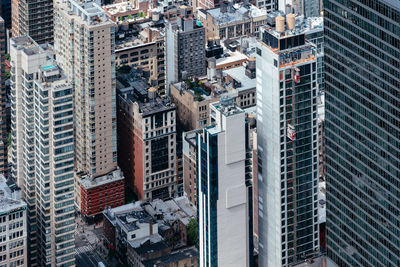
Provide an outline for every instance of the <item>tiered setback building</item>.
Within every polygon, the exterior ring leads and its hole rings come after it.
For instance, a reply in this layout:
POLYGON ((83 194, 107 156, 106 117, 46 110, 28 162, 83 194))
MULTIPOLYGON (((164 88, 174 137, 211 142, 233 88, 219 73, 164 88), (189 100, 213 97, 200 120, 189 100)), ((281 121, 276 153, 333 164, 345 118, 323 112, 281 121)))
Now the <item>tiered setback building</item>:
POLYGON ((8 267, 9 266, 27 266, 27 218, 27 206, 25 202, 21 200, 21 193, 19 189, 13 188, 7 182, 4 176, 0 175, 0 266, 8 267))
POLYGON ((22 197, 28 203, 29 258, 29 265, 34 266, 73 266, 75 261, 74 250, 74 231, 75 227, 73 198, 74 194, 73 186, 74 154, 73 123, 73 88, 54 60, 54 51, 50 45, 39 45, 27 36, 22 36, 11 39, 11 64, 12 132, 12 175, 22 189, 22 197))
POLYGON ((325 128, 326 142, 327 242, 328 255, 338 266, 400 266, 400 260, 400 109, 400 1, 386 0, 330 1, 324 1, 325 13, 325 55, 326 113, 325 128))
MULTIPOLYGON (((305 41, 305 33, 297 34, 290 29, 285 31, 284 18, 278 16, 277 21, 281 21, 275 29, 265 28, 262 32, 261 39, 256 50, 257 58, 257 104, 258 166, 259 260, 260 266, 287 266, 312 255, 319 251, 317 195, 318 189, 318 154, 317 121, 317 76, 316 49, 314 45, 305 41)), ((288 28, 295 23, 288 24, 288 28)))
POLYGON ((48 0, 32 2, 27 0, 12 0, 11 4, 12 10, 12 36, 15 37, 23 35, 28 35, 32 37, 37 43, 42 44, 49 43, 53 43, 53 0, 48 0))
POLYGON ((248 145, 247 140, 245 117, 244 111, 234 105, 234 98, 229 98, 210 105, 212 119, 215 125, 199 131, 196 138, 197 148, 198 192, 199 248, 199 266, 250 266, 253 251, 251 238, 252 234, 252 215, 249 209, 251 201, 251 191, 248 187, 247 179, 252 177, 247 173, 247 169, 251 170, 251 166, 247 166, 247 157, 246 150, 248 145))
MULTIPOLYGON (((87 174, 94 178, 105 175, 115 170, 117 166, 116 104, 115 73, 115 27, 101 7, 99 1, 85 2, 70 0, 64 1, 60 0, 55 2, 55 47, 57 55, 57 60, 65 71, 67 76, 74 86, 74 110, 75 148, 76 194, 79 198, 80 184, 79 180, 87 174)), ((81 200, 77 199, 77 209, 81 208, 78 204, 81 200)))

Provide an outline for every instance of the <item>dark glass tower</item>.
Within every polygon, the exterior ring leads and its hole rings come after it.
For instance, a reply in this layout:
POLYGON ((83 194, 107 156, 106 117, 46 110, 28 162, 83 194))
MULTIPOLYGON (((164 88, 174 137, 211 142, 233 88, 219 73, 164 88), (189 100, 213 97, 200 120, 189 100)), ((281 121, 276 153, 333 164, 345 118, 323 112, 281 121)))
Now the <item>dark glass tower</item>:
POLYGON ((384 0, 380 1, 368 0, 326 0, 324 4, 325 10, 325 70, 326 110, 327 206, 328 247, 328 256, 340 266, 400 266, 400 0, 384 0))

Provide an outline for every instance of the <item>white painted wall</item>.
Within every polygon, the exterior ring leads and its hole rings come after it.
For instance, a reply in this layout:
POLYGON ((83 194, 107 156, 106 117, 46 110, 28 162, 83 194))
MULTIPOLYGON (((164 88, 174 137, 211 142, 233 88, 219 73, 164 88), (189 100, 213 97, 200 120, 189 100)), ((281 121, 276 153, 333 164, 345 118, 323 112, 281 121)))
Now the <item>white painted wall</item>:
POLYGON ((263 172, 258 174, 259 214, 259 247, 260 253, 266 252, 263 258, 267 258, 266 266, 281 266, 281 260, 281 190, 280 185, 281 181, 280 174, 280 124, 279 120, 280 116, 279 104, 280 106, 279 93, 279 72, 278 68, 274 66, 274 60, 278 60, 278 56, 269 49, 259 43, 257 48, 261 49, 262 56, 257 56, 257 102, 258 108, 257 110, 258 152, 262 159, 262 168, 263 172))

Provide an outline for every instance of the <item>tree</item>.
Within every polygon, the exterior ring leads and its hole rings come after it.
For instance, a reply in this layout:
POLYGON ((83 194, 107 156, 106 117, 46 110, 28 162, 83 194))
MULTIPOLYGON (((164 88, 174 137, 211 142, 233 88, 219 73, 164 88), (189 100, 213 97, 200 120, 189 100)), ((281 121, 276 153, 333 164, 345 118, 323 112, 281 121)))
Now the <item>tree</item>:
POLYGON ((187 227, 187 233, 188 245, 192 246, 195 245, 198 249, 198 222, 197 218, 195 219, 191 219, 187 227))

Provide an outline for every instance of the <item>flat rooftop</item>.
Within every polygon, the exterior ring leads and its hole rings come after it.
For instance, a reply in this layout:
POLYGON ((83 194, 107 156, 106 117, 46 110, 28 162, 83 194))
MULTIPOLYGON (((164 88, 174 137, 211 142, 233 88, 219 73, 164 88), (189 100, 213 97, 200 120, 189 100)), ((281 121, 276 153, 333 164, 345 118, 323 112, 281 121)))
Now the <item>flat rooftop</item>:
POLYGON ((244 61, 248 59, 248 57, 244 54, 238 51, 234 51, 236 52, 225 53, 223 57, 216 59, 216 65, 217 69, 222 68, 223 68, 224 65, 231 64, 235 62, 244 61))
POLYGON ((164 200, 156 199, 149 203, 146 203, 143 207, 152 217, 156 217, 158 215, 162 215, 163 221, 171 225, 175 221, 180 220, 183 224, 187 225, 191 219, 195 218, 197 211, 196 207, 191 204, 187 197, 183 196, 184 197, 180 197, 165 201, 164 200))
POLYGON ((96 187, 101 186, 114 182, 122 180, 124 180, 124 177, 120 169, 118 169, 106 175, 95 178, 89 177, 83 178, 80 185, 86 189, 91 189, 96 187))
POLYGON ((168 247, 163 238, 157 233, 140 239, 136 239, 131 241, 129 241, 129 245, 133 248, 134 248, 136 252, 140 254, 148 252, 152 250, 154 251, 158 251, 164 249, 168 247))
POLYGON ((213 18, 213 23, 216 25, 221 25, 228 24, 240 21, 243 21, 247 19, 255 18, 263 16, 267 16, 267 12, 266 9, 261 9, 251 4, 247 7, 242 5, 236 4, 231 7, 228 6, 226 12, 221 12, 221 8, 216 8, 205 11, 213 18))
POLYGON ((160 38, 163 38, 164 34, 159 27, 163 25, 163 21, 161 21, 156 23, 150 22, 137 25, 134 25, 134 28, 126 30, 119 30, 116 34, 116 41, 115 39, 116 47, 116 52, 122 51, 126 49, 130 49, 133 47, 137 47, 153 43, 160 38), (149 30, 151 30, 151 40, 150 42, 149 34, 149 30))
POLYGON ((167 255, 162 256, 157 258, 142 262, 142 264, 146 267, 160 267, 165 266, 169 264, 176 263, 180 261, 185 259, 197 257, 198 255, 198 250, 194 247, 189 247, 191 248, 186 248, 172 252, 167 255))
POLYGON ((236 114, 244 112, 241 108, 236 105, 235 102, 234 98, 231 97, 227 95, 220 98, 222 99, 219 100, 221 101, 210 104, 211 105, 222 114, 226 116, 230 116, 236 114))
POLYGON ((10 183, 7 182, 6 178, 2 175, 0 175, 0 215, 19 208, 26 208, 26 205, 27 206, 25 202, 21 200, 20 195, 20 191, 18 188, 16 189, 10 187, 10 183))
POLYGON ((15 37, 10 39, 10 45, 18 49, 19 50, 23 50, 25 54, 29 55, 29 56, 42 53, 48 53, 49 55, 54 54, 54 50, 52 45, 48 44, 42 44, 40 45, 35 42, 30 36, 24 35, 26 36, 21 36, 15 37))
POLYGON ((116 223, 120 225, 122 227, 128 232, 134 231, 135 230, 140 229, 140 224, 146 223, 150 223, 150 220, 152 220, 152 217, 144 210, 140 207, 136 207, 136 208, 129 210, 128 212, 115 215, 116 221, 116 223))
POLYGON ((176 88, 176 89, 181 91, 181 89, 183 93, 188 93, 194 96, 195 97, 195 101, 199 101, 200 102, 204 100, 208 100, 217 99, 219 96, 218 92, 214 90, 209 91, 204 88, 200 85, 199 84, 192 81, 191 83, 191 87, 188 86, 185 81, 183 82, 179 82, 172 85, 176 88))
POLYGON ((63 0, 62 2, 67 8, 67 12, 69 15, 78 17, 89 25, 96 25, 104 23, 109 21, 109 19, 105 12, 101 6, 101 0, 63 0))
POLYGON ((112 208, 109 208, 103 211, 103 214, 114 226, 116 221, 116 216, 121 214, 125 214, 136 210, 141 209, 141 201, 137 201, 132 203, 127 204, 117 207, 110 209, 112 208))
POLYGON ((135 5, 135 2, 118 2, 120 3, 116 3, 108 5, 103 6, 104 11, 105 10, 112 15, 121 14, 125 14, 127 11, 128 13, 131 11, 137 11, 139 7, 135 5))
POLYGON ((228 75, 234 79, 235 80, 241 83, 241 87, 235 88, 239 91, 245 91, 247 90, 256 88, 256 78, 252 79, 246 75, 246 69, 243 65, 239 67, 233 68, 226 70, 223 71, 223 74, 228 75))

